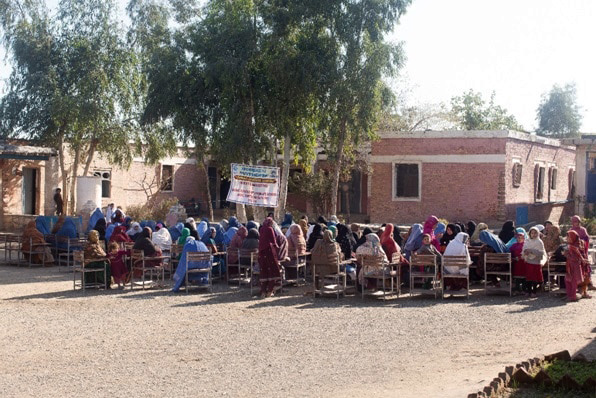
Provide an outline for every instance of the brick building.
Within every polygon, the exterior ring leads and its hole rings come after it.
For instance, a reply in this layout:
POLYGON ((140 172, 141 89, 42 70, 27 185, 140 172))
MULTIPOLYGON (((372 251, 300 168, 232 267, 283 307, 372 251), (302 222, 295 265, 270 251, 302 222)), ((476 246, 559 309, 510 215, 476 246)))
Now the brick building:
POLYGON ((414 132, 385 132, 380 134, 381 139, 372 144, 370 160, 372 167, 370 190, 370 222, 384 222, 409 223, 423 221, 430 213, 454 221, 465 221, 472 220, 494 224, 507 219, 515 220, 518 224, 549 219, 555 222, 562 221, 573 212, 573 172, 575 168, 575 149, 558 141, 530 134, 504 130, 500 131, 436 131, 414 132))
POLYGON ((582 134, 580 137, 562 140, 562 142, 576 147, 576 166, 575 183, 576 187, 575 196, 575 212, 586 217, 593 217, 596 213, 596 134, 582 134))

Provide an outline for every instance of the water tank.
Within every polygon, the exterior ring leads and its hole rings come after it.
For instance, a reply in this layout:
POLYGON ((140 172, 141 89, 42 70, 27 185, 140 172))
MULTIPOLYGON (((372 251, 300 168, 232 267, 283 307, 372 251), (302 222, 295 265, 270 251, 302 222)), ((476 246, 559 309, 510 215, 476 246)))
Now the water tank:
POLYGON ((87 177, 77 177, 76 198, 76 212, 78 213, 82 208, 88 201, 92 201, 96 206, 101 208, 102 188, 102 181, 101 177, 85 176, 87 177))

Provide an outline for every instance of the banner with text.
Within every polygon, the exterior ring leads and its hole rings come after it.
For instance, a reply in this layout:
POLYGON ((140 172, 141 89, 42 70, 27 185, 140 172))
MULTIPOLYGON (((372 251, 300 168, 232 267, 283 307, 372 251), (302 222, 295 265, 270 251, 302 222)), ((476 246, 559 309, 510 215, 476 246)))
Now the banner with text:
POLYGON ((231 164, 231 185, 227 197, 227 201, 236 203, 266 207, 277 207, 279 194, 279 181, 280 169, 276 167, 256 166, 237 164, 231 164))

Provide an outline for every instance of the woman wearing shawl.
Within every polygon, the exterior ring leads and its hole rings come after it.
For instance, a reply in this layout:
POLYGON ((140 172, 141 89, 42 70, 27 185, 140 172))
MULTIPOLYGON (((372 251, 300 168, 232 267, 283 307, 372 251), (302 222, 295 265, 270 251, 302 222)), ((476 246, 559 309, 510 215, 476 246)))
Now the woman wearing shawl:
POLYGON ((578 235, 580 239, 580 248, 583 252, 587 259, 588 250, 589 246, 589 241, 590 239, 588 234, 586 228, 581 226, 581 218, 576 215, 571 218, 571 222, 572 226, 569 230, 575 231, 578 235))
POLYGON ((316 264, 315 287, 320 289, 320 280, 328 275, 337 273, 337 264, 341 257, 341 253, 339 245, 334 241, 330 230, 326 230, 323 235, 323 238, 316 241, 315 245, 311 252, 311 261, 316 264))
POLYGON ((261 298, 273 296, 275 287, 277 286, 281 286, 281 269, 279 261, 279 254, 280 248, 277 243, 274 229, 270 226, 262 225, 259 240, 259 251, 258 258, 259 258, 260 272, 261 298))
POLYGON ((228 220, 224 218, 224 219, 221 220, 219 224, 222 228, 224 232, 229 228, 229 224, 228 220))
POLYGON ((430 242, 441 252, 445 251, 446 246, 441 246, 440 242, 446 230, 446 226, 444 223, 438 222, 434 230, 434 232, 435 238, 430 242))
POLYGON ((281 225, 282 230, 285 229, 289 229, 291 225, 293 225, 294 224, 293 219, 293 217, 291 213, 286 213, 282 222, 281 225))
MULTIPOLYGON (((468 249, 468 245, 469 235, 464 232, 459 232, 456 236, 447 246, 444 253, 444 257, 455 256, 466 256, 466 261, 469 267, 472 263, 468 249)), ((450 278, 446 275, 453 274, 457 274, 468 275, 469 271, 469 268, 460 269, 459 267, 453 266, 444 266, 445 275, 444 276, 444 282, 447 289, 456 291, 467 288, 467 284, 466 280, 459 278, 450 278)))
POLYGON ((383 249, 389 260, 393 262, 393 255, 396 254, 401 258, 401 248, 397 244, 393 238, 393 234, 394 228, 393 224, 388 224, 385 228, 385 230, 382 235, 380 241, 383 249))
POLYGON ((527 265, 523 257, 523 251, 524 243, 526 239, 526 234, 524 228, 516 228, 516 242, 509 249, 511 254, 512 262, 512 269, 513 277, 515 281, 514 290, 519 291, 523 291, 523 287, 525 283, 526 271, 527 265))
POLYGON ((134 242, 135 241, 140 235, 143 230, 138 222, 132 222, 130 227, 126 232, 134 242))
POLYGON ((119 243, 126 242, 132 242, 132 240, 128 235, 126 232, 126 227, 122 225, 123 226, 119 226, 115 227, 109 239, 109 242, 115 242, 119 243))
POLYGON ((469 220, 466 226, 466 231, 465 231, 468 235, 469 237, 473 236, 474 233, 476 229, 476 222, 469 220))
POLYGON ((85 265, 85 268, 90 268, 99 269, 104 268, 106 271, 106 281, 103 280, 103 274, 93 273, 85 273, 85 284, 98 283, 102 284, 107 283, 107 288, 110 288, 111 282, 111 271, 109 264, 104 248, 102 248, 99 242, 99 235, 97 231, 91 230, 88 236, 88 240, 85 245, 84 250, 84 256, 85 260, 98 260, 85 265))
POLYGON ((287 240, 284 234, 282 233, 280 228, 272 218, 268 217, 263 223, 263 227, 269 227, 273 228, 278 249, 278 261, 284 261, 288 256, 288 245, 287 240))
MULTIPOLYGON (((154 245, 151 239, 152 233, 151 229, 149 227, 145 227, 138 236, 133 247, 133 250, 142 250, 144 254, 145 258, 145 267, 155 267, 163 265, 161 259, 152 260, 147 258, 154 257, 159 257, 162 255, 162 251, 154 245)), ((139 276, 141 275, 138 270, 135 276, 139 276)))
POLYGON ((435 238, 434 230, 439 221, 437 217, 433 215, 432 215, 428 217, 424 223, 423 228, 423 234, 429 234, 432 242, 435 238))
POLYGON ((322 225, 318 223, 314 225, 312 232, 311 232, 307 242, 307 251, 311 251, 316 243, 316 241, 323 238, 323 230, 322 225))
POLYGON ((573 230, 567 232, 567 250, 565 254, 567 259, 566 264, 565 286, 567 295, 567 301, 573 302, 577 301, 577 288, 580 287, 580 293, 583 298, 592 298, 587 292, 589 277, 586 273, 588 260, 584 253, 582 248, 583 242, 580 238, 579 234, 573 230))
POLYGON ((96 208, 92 214, 90 216, 88 224, 87 231, 85 232, 89 232, 90 230, 95 229, 95 226, 98 220, 103 219, 105 220, 103 213, 100 208, 96 208))
MULTIPOLYGON (((216 233, 214 238, 213 239, 216 245, 222 245, 224 242, 224 237, 225 231, 222 225, 218 224, 214 224, 211 226, 215 229, 216 233)), ((192 236, 192 232, 191 230, 191 234, 192 236)))
POLYGON ((299 220, 299 225, 303 233, 303 237, 306 239, 304 240, 308 239, 308 222, 305 218, 299 220))
POLYGON ((337 243, 339 244, 345 260, 352 258, 354 253, 356 249, 356 242, 351 232, 346 225, 342 224, 337 224, 338 231, 338 235, 336 239, 337 243))
POLYGON ((374 233, 371 228, 367 227, 365 227, 360 237, 357 241, 356 248, 356 250, 361 246, 366 243, 366 235, 371 234, 369 233, 374 233))
MULTIPOLYGON (((189 252, 209 252, 209 251, 203 242, 195 240, 194 238, 190 236, 184 245, 180 260, 173 277, 174 283, 172 290, 174 292, 178 292, 181 286, 185 285, 186 267, 186 259, 189 252)), ((200 284, 207 284, 210 276, 208 273, 202 273, 198 274, 189 274, 189 282, 194 282, 200 284)), ((196 262, 189 262, 188 267, 189 269, 208 268, 209 263, 205 261, 198 261, 196 262)))
MULTIPOLYGON (((508 252, 507 248, 503 242, 495 235, 487 230, 482 230, 479 235, 479 239, 483 244, 481 251, 479 262, 477 269, 478 276, 484 279, 484 265, 485 267, 484 259, 484 253, 506 253, 508 252)), ((487 266, 487 271, 505 271, 505 265, 499 264, 491 264, 487 266)), ((497 282, 496 277, 491 277, 493 282, 497 282)))
MULTIPOLYGON (((253 251, 258 250, 259 242, 259 233, 256 228, 248 229, 248 233, 245 239, 243 240, 241 248, 244 251, 253 251)), ((250 265, 250 259, 246 257, 241 257, 239 262, 243 265, 250 265)), ((255 267, 258 267, 258 262, 256 258, 254 259, 255 265, 254 263, 255 267)))
POLYGON ((256 229, 258 233, 258 231, 260 226, 256 221, 250 220, 252 221, 248 221, 246 225, 247 230, 256 229))
MULTIPOLYGON (((241 225, 238 221, 237 217, 233 216, 229 218, 228 223, 228 230, 231 228, 240 228, 241 226, 241 225)), ((198 228, 197 229, 198 231, 198 228)))
POLYGON ((40 216, 36 218, 35 223, 37 230, 42 233, 41 234, 45 236, 50 234, 50 230, 49 225, 47 220, 44 216, 40 216))
POLYGON ((458 233, 461 232, 461 228, 458 224, 449 223, 446 228, 446 230, 443 236, 440 241, 441 246, 442 246, 446 247, 449 243, 452 239, 453 240, 458 233))
POLYGON ((198 236, 200 240, 208 229, 209 231, 209 222, 204 219, 198 224, 197 229, 197 236, 198 236))
POLYGON ((169 232, 166 228, 160 228, 155 232, 153 233, 151 239, 155 246, 159 248, 163 251, 170 250, 172 243, 172 239, 169 232))
POLYGON ((337 235, 337 229, 336 225, 332 224, 333 225, 328 226, 328 231, 329 229, 332 233, 333 238, 336 239, 337 235))
POLYGON ((422 245, 423 234, 422 232, 424 227, 420 224, 413 224, 410 230, 409 235, 404 246, 405 256, 409 261, 411 254, 417 251, 422 245))
POLYGON ((229 246, 238 229, 237 227, 229 227, 227 231, 225 232, 223 241, 224 245, 229 246))
POLYGON ((180 222, 173 226, 169 227, 168 230, 172 239, 172 241, 177 241, 181 234, 183 227, 184 229, 184 224, 180 222))
MULTIPOLYGON (((51 253, 51 250, 49 246, 45 246, 45 240, 43 235, 36 227, 36 221, 31 220, 26 226, 22 235, 21 252, 36 252, 30 256, 33 263, 39 264, 43 263, 47 266, 52 266, 54 259, 51 253)), ((29 258, 29 254, 24 254, 25 258, 29 258)))
POLYGON ((290 231, 290 235, 288 239, 288 252, 290 257, 294 258, 298 256, 304 256, 306 253, 306 242, 303 235, 302 230, 298 224, 292 224, 289 229, 290 231))
MULTIPOLYGON (((77 229, 75 224, 73 220, 69 218, 66 218, 61 221, 60 222, 60 218, 53 230, 60 224, 60 227, 55 233, 58 238, 59 236, 71 239, 74 239, 78 237, 77 229)), ((69 245, 65 242, 58 241, 56 246, 60 249, 67 249, 69 245)))
POLYGON ((524 241, 528 239, 526 232, 523 228, 519 227, 515 229, 517 230, 516 231, 515 236, 508 241, 505 246, 506 246, 508 251, 510 251, 512 246, 518 241, 517 239, 517 235, 521 233, 522 234, 524 235, 524 241))
POLYGON ((238 263, 238 250, 242 248, 242 244, 248 235, 248 231, 245 226, 241 226, 232 238, 229 245, 227 249, 227 253, 229 265, 238 263))
MULTIPOLYGON (((366 242, 357 249, 356 256, 361 255, 378 256, 382 257, 383 263, 388 264, 389 262, 380 242, 378 235, 374 233, 366 234, 366 242)), ((374 283, 374 281, 366 279, 365 277, 382 275, 382 272, 389 271, 384 266, 383 269, 363 267, 359 263, 358 270, 359 268, 358 277, 359 284, 365 288, 373 288, 368 283, 374 283)))
POLYGON ((100 218, 95 224, 94 228, 93 229, 97 231, 99 234, 99 239, 103 241, 107 240, 106 239, 106 222, 105 218, 100 218))
POLYGON ((555 252, 563 242, 563 241, 559 227, 554 225, 549 221, 545 221, 545 228, 543 240, 546 252, 551 254, 555 252))
POLYGON ((470 239, 470 244, 476 246, 480 246, 484 244, 480 241, 480 240, 479 236, 481 231, 488 230, 488 225, 485 223, 479 223, 476 227, 476 228, 470 239))
POLYGON ((122 224, 124 221, 124 216, 123 212, 119 209, 116 209, 113 214, 111 222, 113 223, 117 223, 122 224))
POLYGON ((501 230, 498 235, 498 236, 501 241, 501 242, 506 243, 510 241, 511 239, 515 237, 515 225, 513 221, 509 220, 503 224, 503 225, 501 230))
POLYGON ((203 234, 203 236, 201 240, 205 245, 211 252, 211 253, 215 253, 217 252, 217 248, 214 238, 215 240, 216 234, 216 230, 214 227, 210 227, 210 228, 207 232, 203 234))
POLYGON ((187 228, 189 231, 191 236, 197 240, 199 240, 199 237, 198 232, 195 227, 193 223, 185 222, 184 224, 184 228, 187 228))
POLYGON ((525 240, 523 248, 523 257, 526 264, 526 276, 525 288, 530 297, 535 298, 538 284, 543 282, 542 266, 547 262, 547 254, 542 241, 540 238, 540 232, 536 227, 532 227, 529 232, 529 237, 525 240))

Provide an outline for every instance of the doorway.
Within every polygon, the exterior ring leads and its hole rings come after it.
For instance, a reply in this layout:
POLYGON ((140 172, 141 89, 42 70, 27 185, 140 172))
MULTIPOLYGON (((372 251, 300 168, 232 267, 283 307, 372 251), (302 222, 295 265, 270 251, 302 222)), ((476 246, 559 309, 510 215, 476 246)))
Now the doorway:
POLYGON ((23 214, 36 214, 37 204, 37 169, 31 168, 22 168, 22 192, 23 214))

